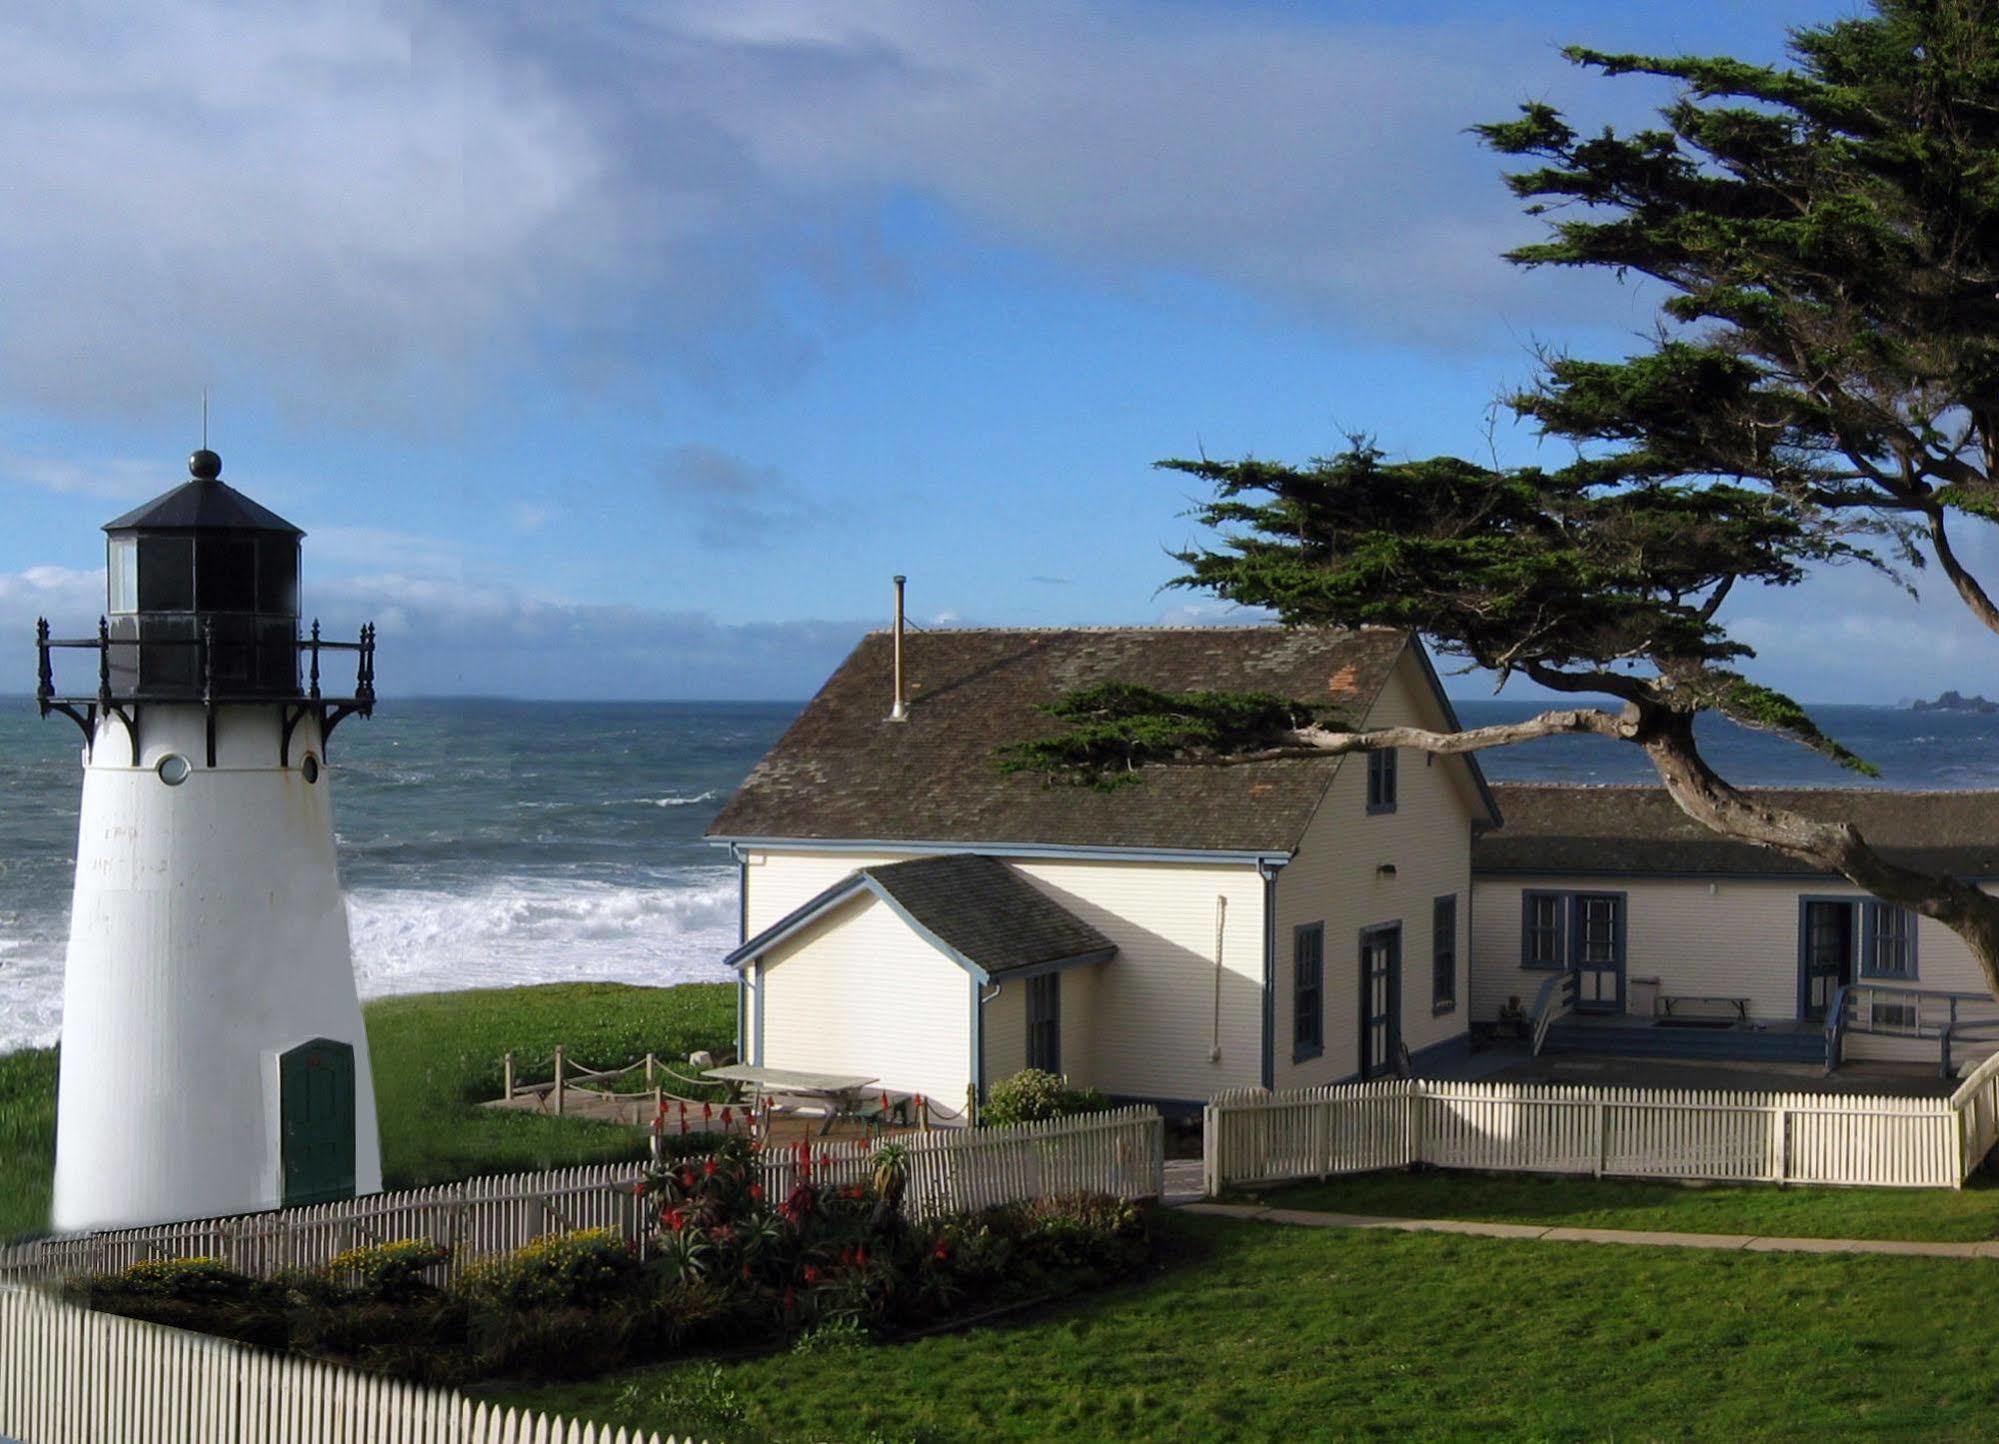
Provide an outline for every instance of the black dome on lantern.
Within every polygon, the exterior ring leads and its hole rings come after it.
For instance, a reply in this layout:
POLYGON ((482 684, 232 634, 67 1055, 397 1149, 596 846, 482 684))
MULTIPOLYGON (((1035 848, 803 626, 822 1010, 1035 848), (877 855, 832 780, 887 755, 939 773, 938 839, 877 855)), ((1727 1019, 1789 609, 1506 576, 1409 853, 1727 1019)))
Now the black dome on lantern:
POLYGON ((104 525, 104 531, 229 529, 238 531, 277 532, 303 537, 302 530, 218 479, 222 462, 217 454, 205 449, 195 452, 188 463, 192 479, 104 525))

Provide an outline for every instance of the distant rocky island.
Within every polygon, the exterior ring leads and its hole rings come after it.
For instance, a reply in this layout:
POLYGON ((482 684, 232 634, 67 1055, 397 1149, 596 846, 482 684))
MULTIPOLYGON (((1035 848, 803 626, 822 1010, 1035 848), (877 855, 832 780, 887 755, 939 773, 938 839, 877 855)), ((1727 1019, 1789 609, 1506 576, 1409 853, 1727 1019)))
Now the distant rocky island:
POLYGON ((1954 690, 1947 690, 1932 701, 1917 699, 1911 703, 1911 709, 1918 712, 1939 711, 1950 711, 1980 713, 1999 713, 1999 704, 1980 695, 1967 697, 1954 690))

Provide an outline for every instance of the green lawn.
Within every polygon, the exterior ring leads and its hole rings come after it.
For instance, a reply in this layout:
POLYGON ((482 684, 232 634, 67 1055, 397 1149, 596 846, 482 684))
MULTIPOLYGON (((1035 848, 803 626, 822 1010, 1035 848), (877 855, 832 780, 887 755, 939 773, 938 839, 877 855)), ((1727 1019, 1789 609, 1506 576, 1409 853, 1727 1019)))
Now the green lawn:
POLYGON ((1962 1242, 1999 1238, 1999 1180, 1982 1171, 1961 1191, 1729 1185, 1694 1187, 1673 1183, 1426 1171, 1373 1174, 1262 1190, 1232 1198, 1280 1207, 1407 1218, 1444 1218, 1586 1227, 1802 1237, 1899 1239, 1962 1242))
POLYGON ((0 1054, 0 1240, 46 1230, 50 1199, 54 1151, 57 1056, 53 1049, 0 1054))
POLYGON ((504 1401, 732 1444, 791 1441, 1451 1439, 1999 1439, 1999 1340, 1988 1323, 1999 1267, 1985 1261, 1711 1253, 1305 1229, 1169 1214, 1160 1225, 1169 1262, 1162 1275, 1007 1325, 849 1353, 789 1354, 718 1364, 699 1361, 581 1384, 503 1391, 504 1401))
MULTIPOLYGON (((614 1067, 650 1051, 677 1060, 698 1048, 725 1051, 735 1034, 734 990, 726 984, 647 988, 608 984, 565 984, 380 999, 365 1006, 387 1188, 407 1188, 480 1174, 540 1169, 642 1156, 644 1132, 608 1124, 491 1111, 475 1106, 502 1090, 502 1054, 513 1048, 524 1076, 543 1078, 557 1043, 589 1066, 614 1067)), ((56 1053, 42 1050, 0 1055, 0 1239, 45 1230, 53 1164, 56 1053)))

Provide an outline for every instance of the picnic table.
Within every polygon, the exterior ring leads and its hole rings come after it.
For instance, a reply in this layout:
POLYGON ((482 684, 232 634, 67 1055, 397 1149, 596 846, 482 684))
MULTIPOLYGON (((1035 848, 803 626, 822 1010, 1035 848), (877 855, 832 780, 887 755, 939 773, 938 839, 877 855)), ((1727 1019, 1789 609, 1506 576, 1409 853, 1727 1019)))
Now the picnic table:
POLYGON ((822 1074, 796 1070, 737 1064, 703 1070, 702 1076, 728 1085, 732 1102, 753 1102, 763 1098, 798 1099, 823 1106, 826 1116, 819 1133, 824 1136, 839 1117, 858 1114, 868 1091, 879 1080, 874 1077, 822 1074))
POLYGON ((1665 1017, 1686 1016, 1675 1012, 1676 1007, 1685 1004, 1696 1004, 1732 1009, 1739 1021, 1747 1022, 1752 998, 1746 997, 1715 995, 1661 995, 1656 1000, 1665 1017))

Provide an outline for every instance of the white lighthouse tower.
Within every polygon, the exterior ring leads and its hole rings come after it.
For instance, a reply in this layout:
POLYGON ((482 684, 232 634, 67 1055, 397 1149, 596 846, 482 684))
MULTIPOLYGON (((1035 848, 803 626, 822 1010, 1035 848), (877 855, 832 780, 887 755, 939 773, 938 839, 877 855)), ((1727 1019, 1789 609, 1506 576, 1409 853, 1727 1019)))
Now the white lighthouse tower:
POLYGON ((82 728, 84 775, 62 1030, 53 1224, 63 1230, 142 1225, 342 1198, 380 1190, 379 1148, 369 1063, 335 861, 326 744, 337 723, 373 708, 373 628, 342 644, 299 635, 299 530, 219 480, 220 458, 204 448, 190 459, 191 480, 108 525, 108 609, 93 638, 55 641, 40 623, 39 710, 66 714, 82 728), (321 691, 322 661, 352 663, 352 685, 321 691), (81 649, 66 659, 59 687, 52 649, 81 649))

